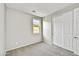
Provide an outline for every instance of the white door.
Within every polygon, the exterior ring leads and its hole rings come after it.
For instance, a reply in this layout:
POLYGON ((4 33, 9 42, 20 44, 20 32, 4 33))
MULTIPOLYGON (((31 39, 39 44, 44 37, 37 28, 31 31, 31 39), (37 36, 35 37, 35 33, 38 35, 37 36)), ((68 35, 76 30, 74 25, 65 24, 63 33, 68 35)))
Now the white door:
POLYGON ((63 48, 64 46, 64 48, 69 50, 72 51, 72 45, 73 47, 72 43, 73 45, 72 40, 72 19, 73 21, 72 17, 73 19, 72 14, 73 14, 72 11, 70 11, 65 13, 64 13, 62 17, 63 21, 63 34, 64 44, 63 48))
POLYGON ((74 53, 75 53, 79 55, 79 8, 78 8, 74 10, 74 25, 73 30, 74 28, 73 35, 73 45, 74 53))
POLYGON ((61 47, 72 51, 72 11, 68 12, 67 12, 59 16, 55 17, 53 23, 54 23, 53 27, 54 25, 53 30, 54 28, 53 33, 53 43, 61 47))
POLYGON ((64 42, 63 39, 63 25, 62 21, 61 16, 57 16, 59 17, 55 17, 53 20, 53 43, 58 46, 63 47, 64 42))

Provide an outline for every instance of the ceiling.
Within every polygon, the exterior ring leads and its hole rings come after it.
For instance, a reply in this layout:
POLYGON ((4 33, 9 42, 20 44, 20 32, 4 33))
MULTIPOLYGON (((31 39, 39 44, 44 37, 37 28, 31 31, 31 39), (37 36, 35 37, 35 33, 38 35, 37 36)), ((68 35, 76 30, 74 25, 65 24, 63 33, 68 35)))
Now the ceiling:
POLYGON ((69 3, 9 3, 8 2, 7 7, 16 9, 22 11, 23 11, 30 14, 38 16, 43 17, 55 12, 68 6, 72 4, 69 3))

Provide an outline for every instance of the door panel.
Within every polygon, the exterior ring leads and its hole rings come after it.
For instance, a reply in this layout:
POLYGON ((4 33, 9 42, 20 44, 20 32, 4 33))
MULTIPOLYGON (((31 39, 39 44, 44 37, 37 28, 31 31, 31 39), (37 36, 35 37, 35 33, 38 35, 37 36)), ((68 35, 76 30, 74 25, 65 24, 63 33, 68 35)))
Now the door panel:
POLYGON ((78 8, 74 10, 74 40, 73 45, 74 53, 78 54, 79 56, 79 8, 78 8))
POLYGON ((54 33, 53 37, 54 41, 53 39, 53 43, 61 47, 63 47, 63 29, 62 18, 61 20, 58 16, 58 18, 55 18, 54 21, 54 28, 52 29, 54 29, 53 33, 54 31, 53 35, 54 33))
POLYGON ((68 12, 56 17, 55 18, 53 22, 54 24, 54 28, 53 26, 54 30, 53 40, 54 44, 55 44, 61 47, 72 51, 72 11, 71 11, 69 12, 68 12))
POLYGON ((63 18, 64 19, 63 22, 63 34, 64 44, 64 48, 72 51, 72 11, 66 13, 64 13, 63 18))

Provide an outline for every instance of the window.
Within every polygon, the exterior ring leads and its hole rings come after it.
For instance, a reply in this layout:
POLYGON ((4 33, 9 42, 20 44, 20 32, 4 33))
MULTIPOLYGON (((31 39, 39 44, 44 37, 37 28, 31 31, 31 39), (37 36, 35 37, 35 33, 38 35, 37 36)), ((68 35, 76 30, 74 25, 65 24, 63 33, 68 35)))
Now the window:
POLYGON ((33 34, 39 34, 40 32, 40 23, 41 25, 40 19, 36 18, 33 18, 33 23, 32 27, 33 31, 33 34))

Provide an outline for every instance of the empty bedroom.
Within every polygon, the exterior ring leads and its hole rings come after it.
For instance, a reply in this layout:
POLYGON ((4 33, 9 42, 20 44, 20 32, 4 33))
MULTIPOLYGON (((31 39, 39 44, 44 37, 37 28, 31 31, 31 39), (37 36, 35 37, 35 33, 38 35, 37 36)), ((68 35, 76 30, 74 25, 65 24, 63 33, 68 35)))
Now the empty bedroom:
POLYGON ((78 56, 79 54, 79 15, 78 17, 79 13, 79 3, 0 3, 0 56, 78 56))

